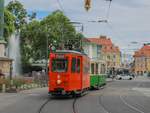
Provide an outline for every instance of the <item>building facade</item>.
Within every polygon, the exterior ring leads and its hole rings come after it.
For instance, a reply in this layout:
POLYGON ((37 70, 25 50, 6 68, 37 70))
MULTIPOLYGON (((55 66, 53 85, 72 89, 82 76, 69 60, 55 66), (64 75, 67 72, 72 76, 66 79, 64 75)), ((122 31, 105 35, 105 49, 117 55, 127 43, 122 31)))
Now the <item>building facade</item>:
POLYGON ((12 59, 10 59, 6 57, 0 57, 0 73, 2 73, 6 76, 10 76, 11 72, 10 74, 11 71, 12 59))
POLYGON ((86 55, 87 54, 89 56, 90 60, 90 74, 105 74, 106 72, 106 64, 103 59, 101 52, 102 46, 92 42, 90 40, 86 39, 84 39, 83 44, 83 49, 86 55))
POLYGON ((102 46, 101 50, 101 54, 102 58, 106 63, 107 73, 110 73, 110 71, 112 75, 113 74, 112 71, 114 71, 119 68, 120 68, 121 62, 121 53, 119 49, 119 47, 115 46, 112 42, 110 38, 108 38, 105 36, 101 36, 98 38, 89 38, 87 39, 94 43, 102 46))
POLYGON ((146 43, 142 48, 135 52, 133 58, 134 56, 134 73, 138 75, 144 75, 148 73, 149 71, 150 73, 150 45, 146 45, 146 43))

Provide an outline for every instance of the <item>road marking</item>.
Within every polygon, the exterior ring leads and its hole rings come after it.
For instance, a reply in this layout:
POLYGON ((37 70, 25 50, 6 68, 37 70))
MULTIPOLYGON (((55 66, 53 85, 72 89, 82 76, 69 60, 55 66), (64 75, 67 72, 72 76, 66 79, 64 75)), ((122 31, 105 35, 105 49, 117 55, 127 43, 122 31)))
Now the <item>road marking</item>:
POLYGON ((140 113, 146 113, 133 106, 129 104, 123 99, 121 95, 120 94, 120 99, 121 99, 123 103, 132 109, 140 113))
POLYGON ((102 94, 99 98, 99 103, 101 106, 101 107, 105 113, 110 113, 112 112, 108 112, 105 108, 101 101, 102 94))
POLYGON ((137 91, 143 94, 148 97, 150 97, 150 88, 132 88, 132 90, 137 91))

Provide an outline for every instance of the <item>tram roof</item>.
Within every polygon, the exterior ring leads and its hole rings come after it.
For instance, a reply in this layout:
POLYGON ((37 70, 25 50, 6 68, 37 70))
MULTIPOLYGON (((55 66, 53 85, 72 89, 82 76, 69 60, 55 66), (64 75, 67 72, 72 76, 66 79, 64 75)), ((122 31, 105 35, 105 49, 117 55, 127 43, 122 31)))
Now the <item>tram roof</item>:
POLYGON ((72 53, 76 54, 85 55, 87 56, 87 54, 85 54, 85 53, 72 50, 57 50, 53 53, 72 53))

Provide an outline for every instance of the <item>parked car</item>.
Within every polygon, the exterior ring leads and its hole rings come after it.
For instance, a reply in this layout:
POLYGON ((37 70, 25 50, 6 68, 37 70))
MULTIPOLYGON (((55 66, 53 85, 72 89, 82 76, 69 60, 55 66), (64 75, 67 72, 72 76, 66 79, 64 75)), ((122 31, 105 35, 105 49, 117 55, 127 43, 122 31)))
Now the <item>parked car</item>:
POLYGON ((132 80, 133 78, 133 76, 125 74, 120 74, 122 75, 118 75, 117 74, 116 79, 121 80, 132 80))

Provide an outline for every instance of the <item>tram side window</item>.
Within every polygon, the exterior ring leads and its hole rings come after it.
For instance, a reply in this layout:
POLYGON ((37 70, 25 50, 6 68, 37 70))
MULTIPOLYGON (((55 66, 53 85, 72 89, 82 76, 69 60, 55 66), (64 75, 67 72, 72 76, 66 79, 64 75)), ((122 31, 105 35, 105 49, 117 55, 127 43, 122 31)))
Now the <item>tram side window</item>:
POLYGON ((80 59, 77 59, 77 71, 79 74, 80 70, 80 59))
POLYGON ((73 73, 78 72, 79 74, 80 70, 80 59, 72 58, 72 64, 71 69, 73 73))

